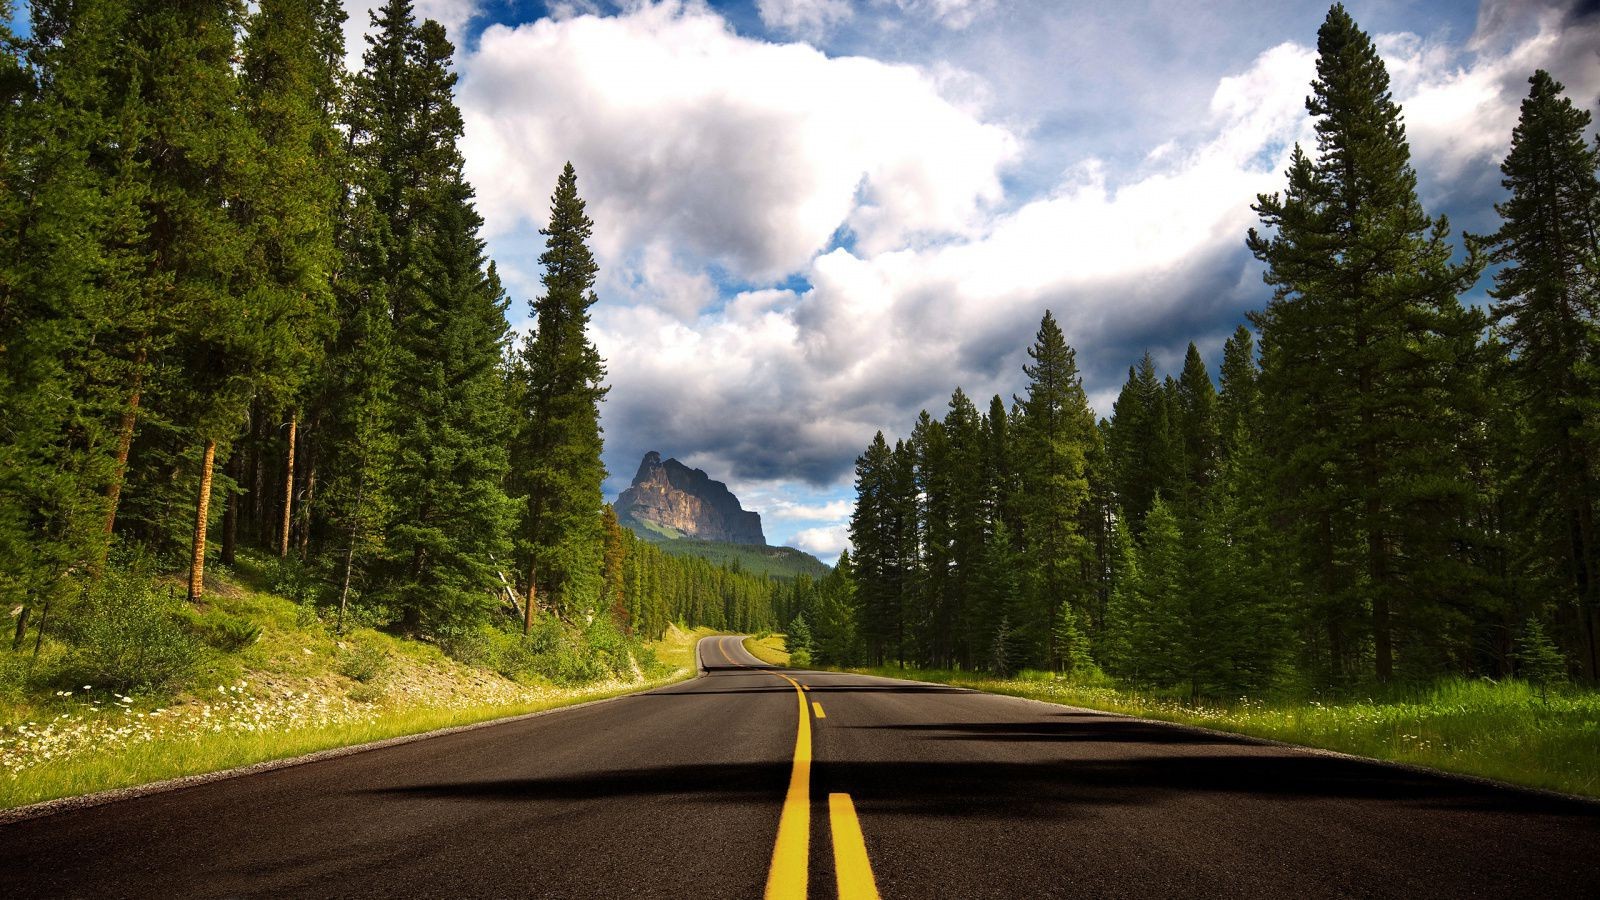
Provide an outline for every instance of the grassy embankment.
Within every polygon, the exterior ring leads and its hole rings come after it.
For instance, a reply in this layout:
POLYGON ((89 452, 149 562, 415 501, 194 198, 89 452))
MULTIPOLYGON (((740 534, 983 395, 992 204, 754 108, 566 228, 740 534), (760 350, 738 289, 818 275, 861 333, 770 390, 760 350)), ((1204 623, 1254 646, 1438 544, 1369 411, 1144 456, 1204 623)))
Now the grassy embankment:
POLYGON ((784 634, 769 634, 756 637, 746 637, 743 641, 744 648, 758 659, 771 665, 784 666, 789 666, 790 655, 785 648, 784 634))
POLYGON ((49 642, 42 660, 32 663, 27 654, 0 654, 0 808, 220 770, 324 750, 543 710, 646 689, 693 676, 693 642, 710 631, 670 628, 664 640, 651 645, 655 658, 632 663, 631 674, 574 684, 530 676, 508 678, 488 666, 462 664, 435 645, 358 627, 340 636, 288 599, 227 581, 209 595, 203 615, 240 617, 260 626, 260 637, 231 653, 209 650, 186 688, 168 692, 119 694, 91 684, 41 692, 23 667, 49 665, 49 642))
MULTIPOLYGON (((1537 687, 1518 681, 1443 679, 1430 686, 1398 687, 1367 697, 1341 699, 1245 698, 1229 702, 1206 701, 1199 704, 1105 683, 1083 684, 1049 673, 1027 672, 1008 679, 979 673, 882 667, 849 671, 954 685, 1032 699, 1202 727, 1573 794, 1600 797, 1600 692, 1554 688, 1543 697, 1537 687)), ((748 639, 746 645, 768 662, 787 663, 787 654, 770 647, 759 653, 748 639)))

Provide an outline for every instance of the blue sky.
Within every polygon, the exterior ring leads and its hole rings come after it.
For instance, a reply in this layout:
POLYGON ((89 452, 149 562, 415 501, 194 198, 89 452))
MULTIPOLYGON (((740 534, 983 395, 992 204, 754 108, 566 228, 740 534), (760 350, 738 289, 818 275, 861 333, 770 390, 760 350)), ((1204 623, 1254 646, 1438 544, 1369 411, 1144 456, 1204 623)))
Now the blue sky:
MULTIPOLYGON (((1242 243, 1256 193, 1279 189, 1289 148, 1312 134, 1303 106, 1325 3, 1080 3, 983 0, 765 0, 732 3, 472 0, 418 0, 418 13, 437 17, 457 34, 468 169, 520 322, 537 287, 538 228, 561 163, 572 160, 591 213, 602 273, 592 335, 608 360, 612 391, 603 410, 611 495, 625 487, 644 451, 659 449, 728 482, 747 507, 762 511, 768 537, 832 559, 844 544, 853 459, 877 429, 902 437, 924 406, 939 414, 958 383, 981 402, 1021 390, 1023 354, 1045 308, 1053 309, 1075 347, 1092 402, 1105 414, 1130 364, 1147 349, 1172 368, 1193 339, 1214 366, 1224 337, 1269 295, 1242 243)), ((1347 8, 1380 45, 1404 110, 1426 207, 1449 215, 1457 231, 1493 229, 1499 165, 1531 71, 1549 67, 1591 109, 1600 93, 1600 19, 1591 8, 1541 2, 1356 2, 1347 8)))
MULTIPOLYGON (((1075 348, 1092 402, 1105 414, 1130 364, 1146 349, 1170 369, 1193 339, 1214 367, 1224 337, 1269 295, 1243 243, 1255 194, 1279 189, 1288 149, 1311 138, 1304 106, 1324 3, 950 0, 761 0, 737 3, 479 0, 415 0, 419 14, 443 21, 456 39, 467 165, 519 327, 538 288, 539 227, 562 162, 572 160, 591 213, 602 271, 592 334, 608 362, 611 393, 603 408, 610 497, 622 489, 648 449, 702 468, 762 514, 768 537, 833 559, 844 544, 853 460, 876 430, 903 437, 923 406, 939 414, 958 383, 980 402, 1021 391, 1023 354, 1045 308, 1053 309, 1075 348)), ((1530 73, 1546 67, 1591 111, 1600 97, 1600 4, 1579 2, 1353 0, 1346 7, 1378 43, 1404 110, 1424 205, 1450 217, 1456 232, 1493 230, 1498 171, 1530 73)), ((377 0, 348 0, 351 60, 359 65, 360 35, 377 0)))

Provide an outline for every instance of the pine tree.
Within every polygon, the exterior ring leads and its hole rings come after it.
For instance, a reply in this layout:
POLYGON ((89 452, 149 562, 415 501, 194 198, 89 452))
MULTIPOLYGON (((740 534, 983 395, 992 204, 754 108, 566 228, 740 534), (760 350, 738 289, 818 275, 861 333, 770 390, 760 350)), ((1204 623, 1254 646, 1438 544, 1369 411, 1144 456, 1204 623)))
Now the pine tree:
POLYGON ((1219 452, 1224 459, 1232 459, 1241 448, 1251 442, 1250 430, 1256 427, 1260 408, 1259 372, 1255 358, 1254 337, 1246 326, 1240 325, 1225 343, 1220 374, 1221 389, 1217 397, 1218 441, 1219 452))
POLYGON ((1217 416, 1217 395, 1204 362, 1193 342, 1188 345, 1184 366, 1178 381, 1175 438, 1180 444, 1185 467, 1183 491, 1185 500, 1191 505, 1199 503, 1215 482, 1220 453, 1220 426, 1217 416))
POLYGON ((1023 508, 1023 550, 1029 575, 1028 591, 1033 607, 1026 621, 1015 623, 1021 633, 1034 642, 1039 660, 1056 661, 1059 649, 1050 646, 1050 629, 1061 605, 1070 603, 1078 610, 1086 609, 1093 591, 1083 576, 1090 549, 1080 530, 1080 514, 1088 499, 1087 457, 1094 438, 1095 423, 1077 369, 1075 352, 1067 343, 1051 312, 1045 312, 1024 369, 1029 381, 1025 398, 1019 399, 1023 424, 1017 436, 1021 473, 1023 508))
POLYGON ((893 654, 900 615, 899 563, 894 532, 892 453, 880 430, 856 462, 856 501, 849 526, 851 546, 855 548, 854 567, 860 631, 870 660, 880 665, 893 654))
POLYGON ((1537 522, 1532 541, 1544 558, 1539 569, 1562 580, 1584 649, 1583 662, 1590 678, 1600 677, 1600 537, 1596 531, 1595 512, 1600 493, 1595 481, 1594 439, 1600 393, 1600 283, 1595 279, 1600 267, 1600 148, 1585 141, 1592 117, 1562 95, 1563 87, 1541 69, 1530 78, 1531 91, 1522 104, 1510 151, 1501 168, 1510 198, 1495 206, 1504 223, 1489 239, 1489 261, 1503 265, 1495 274, 1493 315, 1510 351, 1509 374, 1516 401, 1524 408, 1529 426, 1523 460, 1537 522))
POLYGON ((285 492, 277 545, 280 557, 288 554, 295 482, 295 444, 308 445, 304 435, 297 434, 305 384, 320 364, 323 350, 335 326, 330 275, 336 267, 334 230, 339 208, 344 170, 342 139, 335 128, 336 100, 343 51, 332 59, 322 45, 343 23, 342 10, 325 16, 323 0, 264 0, 251 18, 244 45, 243 96, 245 112, 258 143, 251 160, 251 202, 240 207, 239 215, 250 236, 248 264, 258 283, 252 297, 252 310, 272 324, 260 338, 267 346, 256 373, 256 400, 265 410, 288 410, 285 492))
POLYGON ((948 442, 947 463, 950 467, 949 494, 950 571, 948 593, 950 608, 948 615, 952 662, 964 668, 973 666, 982 653, 984 624, 980 619, 977 584, 980 576, 988 523, 988 487, 982 477, 986 453, 984 424, 975 406, 963 391, 957 387, 950 400, 948 411, 943 421, 943 430, 948 442))
POLYGON ((1174 448, 1166 395, 1150 354, 1146 352, 1136 367, 1130 367, 1128 378, 1114 404, 1107 441, 1112 461, 1112 478, 1119 506, 1130 519, 1131 530, 1137 537, 1142 531, 1144 519, 1157 494, 1172 499, 1179 484, 1179 474, 1173 464, 1179 453, 1174 448))
POLYGON ((803 613, 797 615, 787 628, 786 645, 790 655, 790 664, 794 666, 805 666, 811 664, 814 644, 811 628, 803 613))
POLYGON ((37 35, 49 26, 50 7, 35 10, 34 66, 28 60, 28 46, 5 26, 14 8, 0 3, 0 423, 0 578, 0 601, 19 610, 13 645, 22 644, 35 605, 65 590, 70 571, 98 557, 100 541, 97 470, 95 406, 69 360, 92 334, 90 315, 97 297, 90 277, 98 261, 93 224, 101 210, 97 198, 98 174, 85 164, 100 120, 87 114, 73 115, 80 91, 106 49, 108 30, 92 28, 94 17, 85 12, 71 46, 53 47, 37 35))
POLYGON ((1185 614, 1189 587, 1181 526, 1169 505, 1159 496, 1151 507, 1138 551, 1136 600, 1129 611, 1129 659, 1135 678, 1155 685, 1170 686, 1187 677, 1192 671, 1191 644, 1185 614))
POLYGON ((603 561, 602 576, 603 594, 603 605, 617 625, 627 634, 632 634, 635 626, 630 618, 625 596, 624 583, 627 548, 622 529, 618 522, 614 508, 609 504, 605 504, 602 509, 603 561))
POLYGON ((934 419, 924 410, 920 413, 908 444, 914 458, 914 490, 916 517, 917 567, 915 601, 906 608, 915 656, 922 664, 948 668, 952 664, 951 641, 955 626, 953 612, 955 597, 952 581, 952 539, 951 524, 952 489, 956 476, 950 464, 950 444, 942 422, 934 419))
POLYGON ((833 570, 816 584, 816 599, 812 606, 814 620, 812 661, 817 664, 838 666, 856 663, 859 652, 854 604, 853 567, 849 553, 844 552, 833 570))
POLYGON ((1290 613, 1298 587, 1283 561, 1286 549, 1280 536, 1282 529, 1269 518, 1268 457, 1260 441, 1261 409, 1252 335, 1242 325, 1225 345, 1222 369, 1222 389, 1218 397, 1220 444, 1223 455, 1214 502, 1207 525, 1220 541, 1216 586, 1218 619, 1214 635, 1223 668, 1218 686, 1230 692, 1263 687, 1275 680, 1291 650, 1290 613))
POLYGON ((1137 681, 1142 659, 1137 653, 1137 643, 1143 637, 1138 628, 1143 613, 1137 544, 1125 517, 1118 516, 1114 522, 1109 547, 1110 594, 1107 601, 1105 631, 1098 650, 1098 657, 1111 672, 1137 681))
POLYGON ((403 624, 410 629, 435 629, 481 618, 491 605, 497 578, 495 560, 508 557, 512 507, 503 490, 511 421, 504 404, 502 359, 507 338, 506 301, 493 267, 485 259, 471 187, 463 180, 458 142, 463 124, 453 101, 452 48, 441 26, 429 20, 416 27, 405 2, 391 2, 376 20, 381 29, 370 45, 353 108, 363 173, 372 177, 373 213, 384 221, 371 232, 384 267, 370 275, 367 288, 382 286, 389 305, 392 368, 383 387, 406 402, 389 404, 387 423, 397 454, 384 473, 391 516, 385 527, 384 581, 403 624), (416 112, 404 116, 388 105, 404 99, 416 112), (392 159, 397 167, 381 174, 372 168, 392 159))
POLYGON ((154 537, 177 532, 176 522, 167 523, 166 509, 186 493, 193 498, 188 581, 191 600, 203 595, 216 459, 241 428, 257 375, 276 348, 275 320, 258 312, 265 278, 249 261, 254 239, 246 211, 262 203, 264 190, 253 169, 261 144, 244 116, 239 75, 234 66, 243 8, 230 0, 191 4, 135 3, 129 18, 132 70, 128 73, 141 87, 148 118, 139 156, 148 185, 144 203, 149 221, 141 251, 146 289, 158 297, 150 302, 171 312, 171 347, 159 347, 159 334, 152 335, 149 357, 158 378, 146 393, 162 428, 145 436, 151 454, 140 463, 140 530, 154 537))
POLYGON ((1540 688, 1541 700, 1547 700, 1548 686, 1565 682, 1567 678, 1567 662, 1545 631, 1541 622, 1534 616, 1527 620, 1519 637, 1516 657, 1520 675, 1540 688))
POLYGON ((1053 640, 1060 658, 1060 670, 1070 675, 1085 676, 1093 670, 1094 664, 1087 639, 1079 625, 1079 617, 1070 604, 1063 604, 1057 613, 1053 628, 1053 640))
POLYGON ((527 575, 526 587, 530 611, 542 596, 555 609, 579 613, 595 593, 601 542, 594 525, 605 474, 600 458, 602 444, 598 405, 605 397, 603 361, 586 334, 590 308, 598 300, 592 291, 598 268, 587 245, 593 228, 577 191, 575 170, 567 163, 552 194, 550 222, 541 232, 548 242, 542 255, 544 295, 531 303, 535 326, 520 350, 526 381, 515 455, 515 483, 526 498, 518 533, 527 575))
POLYGON ((1275 299, 1260 317, 1264 358, 1263 384, 1283 465, 1280 491, 1307 532, 1303 565, 1331 597, 1366 610, 1375 674, 1385 680, 1393 675, 1397 646, 1424 656, 1428 636, 1467 579, 1455 548, 1467 516, 1471 488, 1452 449, 1467 424, 1475 343, 1480 321, 1457 300, 1482 268, 1476 258, 1452 265, 1447 221, 1426 216, 1419 202, 1400 112, 1389 94, 1387 73, 1370 38, 1335 4, 1319 32, 1317 78, 1306 107, 1316 120, 1318 159, 1295 150, 1286 194, 1260 197, 1256 207, 1264 225, 1277 230, 1270 240, 1252 230, 1248 246, 1266 264, 1275 299))
POLYGON ((988 663, 988 670, 1000 678, 1008 677, 1014 666, 1013 637, 1009 619, 1003 617, 996 627, 991 642, 988 663))

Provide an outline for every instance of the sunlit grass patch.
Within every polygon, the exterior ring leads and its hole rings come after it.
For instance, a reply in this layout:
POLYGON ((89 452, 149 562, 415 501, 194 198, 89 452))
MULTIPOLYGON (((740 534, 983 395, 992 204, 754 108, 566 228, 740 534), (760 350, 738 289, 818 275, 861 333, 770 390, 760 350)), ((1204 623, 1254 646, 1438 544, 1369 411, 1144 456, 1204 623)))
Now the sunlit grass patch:
POLYGON ((1600 692, 1569 689, 1541 694, 1537 687, 1516 680, 1444 679, 1430 686, 1390 691, 1390 696, 1337 700, 1241 699, 1192 703, 1118 686, 1082 684, 1047 673, 1026 672, 1015 678, 999 679, 969 672, 910 670, 887 667, 864 671, 879 675, 954 684, 986 691, 1209 728, 1574 794, 1600 796, 1600 692))
POLYGON ((171 703, 83 686, 58 692, 53 703, 20 705, 12 711, 32 716, 0 726, 0 808, 227 769, 275 759, 532 712, 647 689, 692 676, 693 634, 678 630, 656 645, 658 662, 650 678, 615 678, 573 687, 548 684, 523 684, 481 673, 470 677, 431 647, 420 649, 374 631, 365 637, 368 646, 393 644, 392 670, 372 673, 367 682, 330 673, 352 641, 327 638, 327 645, 284 646, 277 670, 215 684, 171 703), (285 673, 300 656, 311 657, 297 672, 285 673))
POLYGON ((746 650, 763 662, 778 666, 788 666, 790 661, 790 655, 786 647, 785 636, 781 634, 771 634, 763 636, 744 638, 743 645, 746 650))

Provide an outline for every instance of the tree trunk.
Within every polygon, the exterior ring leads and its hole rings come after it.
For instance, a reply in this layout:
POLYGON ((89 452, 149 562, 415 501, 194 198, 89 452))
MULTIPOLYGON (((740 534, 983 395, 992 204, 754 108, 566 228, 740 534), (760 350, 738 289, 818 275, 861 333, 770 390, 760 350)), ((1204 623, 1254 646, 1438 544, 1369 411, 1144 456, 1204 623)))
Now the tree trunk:
POLYGON ((340 635, 344 634, 344 622, 346 613, 349 590, 352 578, 354 548, 356 537, 356 529, 352 527, 347 551, 340 595, 336 629, 336 633, 340 635))
POLYGON ((525 637, 530 634, 536 603, 536 566, 530 566, 527 599, 524 609, 523 633, 525 637))
POLYGON ((188 598, 191 602, 196 601, 203 595, 204 587, 203 583, 207 525, 216 443, 213 439, 205 443, 201 467, 189 583, 188 598))
POLYGON ((108 536, 113 533, 124 478, 135 430, 142 391, 143 366, 146 359, 146 352, 142 347, 135 358, 133 378, 129 398, 119 426, 118 445, 113 478, 106 491, 107 509, 104 532, 108 536))
POLYGON ((297 412, 292 414, 288 424, 285 482, 278 555, 283 558, 288 557, 292 517, 295 467, 295 448, 297 432, 297 412))

